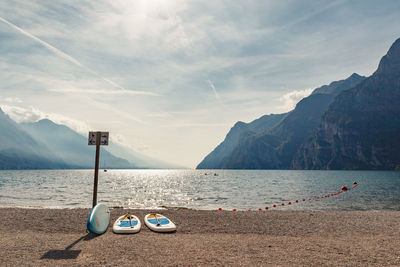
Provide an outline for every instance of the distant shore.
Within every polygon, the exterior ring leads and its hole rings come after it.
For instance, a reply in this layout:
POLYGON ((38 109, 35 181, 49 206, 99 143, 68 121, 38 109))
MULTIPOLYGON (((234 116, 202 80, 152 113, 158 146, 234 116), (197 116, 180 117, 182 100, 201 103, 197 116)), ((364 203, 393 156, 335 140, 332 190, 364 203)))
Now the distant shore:
POLYGON ((167 210, 159 211, 173 220, 177 225, 178 229, 176 233, 168 234, 156 234, 144 226, 140 233, 132 235, 117 235, 112 233, 111 226, 119 215, 129 212, 135 213, 142 221, 148 210, 136 210, 112 209, 110 227, 104 235, 93 236, 86 233, 86 222, 90 209, 40 209, 0 208, 0 266, 27 265, 41 266, 60 265, 70 266, 89 265, 178 266, 218 265, 231 266, 252 266, 257 265, 268 266, 325 266, 400 266, 400 211, 284 211, 250 212, 177 210, 167 210))

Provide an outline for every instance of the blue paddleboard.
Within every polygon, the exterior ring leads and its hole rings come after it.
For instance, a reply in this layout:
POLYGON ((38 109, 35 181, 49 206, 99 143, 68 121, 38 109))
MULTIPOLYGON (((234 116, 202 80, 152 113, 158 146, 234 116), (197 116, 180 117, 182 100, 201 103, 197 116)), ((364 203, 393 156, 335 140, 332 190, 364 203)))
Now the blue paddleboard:
POLYGON ((110 212, 108 208, 105 204, 98 204, 92 209, 87 222, 87 229, 90 233, 99 234, 103 234, 107 229, 109 225, 110 219, 110 212))
POLYGON ((169 219, 163 215, 154 213, 152 213, 146 215, 144 221, 147 227, 153 231, 158 232, 172 232, 176 231, 176 225, 169 219))

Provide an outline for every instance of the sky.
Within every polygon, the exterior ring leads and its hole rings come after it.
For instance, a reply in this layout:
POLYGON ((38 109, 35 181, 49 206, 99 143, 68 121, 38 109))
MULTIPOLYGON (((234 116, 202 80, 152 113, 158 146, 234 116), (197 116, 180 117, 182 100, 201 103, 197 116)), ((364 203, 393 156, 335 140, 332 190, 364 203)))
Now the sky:
POLYGON ((265 114, 282 113, 293 109, 297 102, 311 93, 313 89, 336 80, 345 79, 353 73, 368 76, 375 71, 380 59, 400 35, 400 1, 339 0, 291 1, 221 1, 139 0, 59 1, 47 0, 15 1, 1 0, 0 8, 0 108, 18 122, 31 122, 46 118, 66 125, 84 135, 89 131, 110 131, 110 142, 117 142, 149 156, 185 167, 193 168, 224 139, 231 127, 238 121, 249 122, 265 114))

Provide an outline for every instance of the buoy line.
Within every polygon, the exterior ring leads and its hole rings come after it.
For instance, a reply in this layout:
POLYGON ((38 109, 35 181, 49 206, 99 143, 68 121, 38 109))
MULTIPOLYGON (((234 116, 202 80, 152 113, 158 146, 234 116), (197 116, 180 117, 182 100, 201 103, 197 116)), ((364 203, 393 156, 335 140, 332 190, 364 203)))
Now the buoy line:
MULTIPOLYGON (((324 194, 322 195, 305 198, 301 198, 297 199, 294 201, 288 201, 285 205, 285 201, 279 204, 273 204, 264 208, 258 208, 258 211, 264 211, 262 210, 268 211, 268 210, 277 208, 281 206, 285 206, 287 205, 289 206, 296 203, 309 201, 316 200, 324 199, 337 196, 343 193, 351 190, 356 188, 356 187, 360 185, 359 183, 355 182, 354 182, 353 186, 349 188, 345 186, 342 186, 340 191, 328 194, 324 194)), ((238 211, 240 210, 235 208, 231 210, 234 211, 238 211)), ((246 211, 257 211, 257 209, 255 210, 249 209, 246 211)), ((222 208, 218 208, 219 212, 220 211, 224 210, 222 208)), ((247 210, 243 210, 241 211, 245 211, 247 210)))

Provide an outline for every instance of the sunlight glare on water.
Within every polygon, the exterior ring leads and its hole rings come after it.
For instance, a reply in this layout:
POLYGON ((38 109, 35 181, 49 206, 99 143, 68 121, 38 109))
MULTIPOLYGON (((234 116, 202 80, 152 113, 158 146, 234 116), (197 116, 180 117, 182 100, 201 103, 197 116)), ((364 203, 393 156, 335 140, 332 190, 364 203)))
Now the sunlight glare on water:
MULTIPOLYGON (((117 207, 147 209, 157 209, 165 207, 180 207, 210 210, 221 208, 243 210, 270 207, 274 204, 278 205, 280 210, 400 210, 400 172, 390 171, 297 171, 275 170, 108 170, 108 172, 99 172, 98 201, 106 204, 110 207, 117 207), (343 185, 352 186, 355 181, 361 184, 356 189, 336 197, 316 200, 314 197, 337 192, 343 185), (293 202, 303 198, 313 198, 313 201, 301 201, 290 206, 280 206, 281 203, 293 202)), ((92 203, 94 172, 89 170, 14 170, 12 171, 0 171, 0 206, 67 208, 83 207, 90 208, 92 203)))

